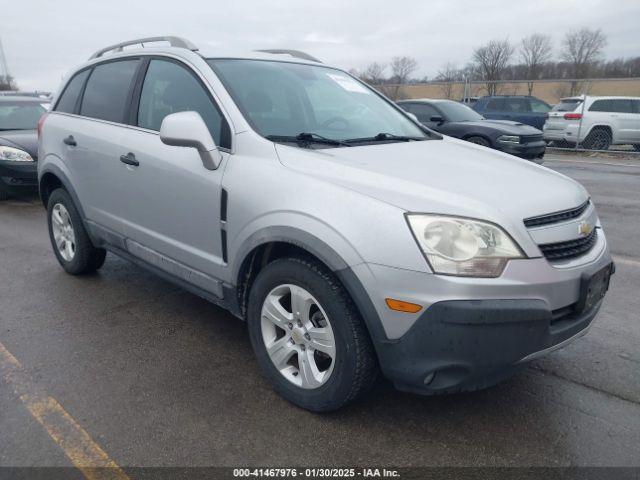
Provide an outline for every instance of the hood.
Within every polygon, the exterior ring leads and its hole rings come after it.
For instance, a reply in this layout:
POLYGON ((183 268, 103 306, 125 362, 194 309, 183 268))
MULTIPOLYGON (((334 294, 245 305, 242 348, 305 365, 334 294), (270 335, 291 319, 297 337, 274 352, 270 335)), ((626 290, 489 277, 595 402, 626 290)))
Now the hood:
POLYGON ((38 145, 37 130, 9 130, 7 131, 0 131, 0 145, 8 146, 21 149, 30 154, 34 160, 37 159, 38 149, 38 145))
POLYGON ((491 129, 502 132, 503 134, 514 135, 534 135, 538 134, 542 135, 542 132, 536 128, 529 125, 517 122, 504 120, 495 120, 485 119, 485 120, 462 122, 453 122, 455 125, 471 127, 491 128, 491 129))
POLYGON ((563 175, 525 160, 459 140, 446 137, 441 140, 431 140, 416 142, 379 144, 353 147, 312 150, 277 144, 276 148, 281 161, 286 167, 359 192, 407 211, 458 215, 488 220, 508 227, 523 228, 522 219, 575 207, 587 200, 588 194, 580 184, 563 175))

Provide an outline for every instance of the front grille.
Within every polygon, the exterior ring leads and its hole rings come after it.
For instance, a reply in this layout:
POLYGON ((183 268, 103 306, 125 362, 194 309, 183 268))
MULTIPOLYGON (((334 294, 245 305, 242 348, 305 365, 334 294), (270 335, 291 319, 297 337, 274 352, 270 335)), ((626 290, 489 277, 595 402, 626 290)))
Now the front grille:
POLYGON ((593 248, 597 240, 597 228, 594 228, 590 234, 581 238, 568 241, 538 245, 539 247, 545 257, 551 261, 563 260, 577 257, 585 254, 593 248))
POLYGON ((524 135, 520 137, 520 143, 524 144, 533 142, 537 142, 543 140, 543 135, 541 134, 537 134, 533 135, 524 135))
POLYGON ((579 217, 587 209, 590 204, 590 200, 587 200, 586 202, 576 208, 530 218, 525 219, 524 223, 527 228, 537 227, 539 226, 553 224, 579 217))

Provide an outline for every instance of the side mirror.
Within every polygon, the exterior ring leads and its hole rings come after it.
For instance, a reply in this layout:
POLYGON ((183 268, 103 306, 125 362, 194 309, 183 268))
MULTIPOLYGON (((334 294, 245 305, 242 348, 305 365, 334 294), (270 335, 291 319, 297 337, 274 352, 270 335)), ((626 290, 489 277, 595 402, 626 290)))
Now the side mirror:
POLYGON ((204 167, 209 170, 215 170, 219 167, 222 157, 208 129, 201 116, 196 111, 186 111, 167 115, 162 122, 160 130, 160 138, 163 143, 167 145, 196 148, 201 158, 204 167))
POLYGON ((439 125, 443 124, 444 122, 444 118, 441 116, 434 116, 430 117, 430 122, 433 122, 438 124, 439 125))

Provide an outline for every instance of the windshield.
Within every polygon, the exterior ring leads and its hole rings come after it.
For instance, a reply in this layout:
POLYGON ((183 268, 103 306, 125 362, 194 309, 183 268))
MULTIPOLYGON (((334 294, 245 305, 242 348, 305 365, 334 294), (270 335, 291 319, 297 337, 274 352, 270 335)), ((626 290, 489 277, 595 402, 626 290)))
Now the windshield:
POLYGON ((558 112, 573 112, 576 108, 582 104, 582 99, 562 99, 561 102, 554 106, 551 111, 558 112))
POLYGON ((0 105, 0 130, 32 130, 37 128, 37 124, 39 119, 46 110, 46 105, 38 103, 6 103, 2 102, 0 105))
POLYGON ((460 103, 454 102, 441 102, 436 105, 444 114, 448 121, 453 122, 459 122, 483 120, 485 118, 469 107, 460 103))
POLYGON ((345 73, 328 67, 273 61, 230 59, 209 59, 209 63, 225 85, 230 94, 249 122, 258 133, 266 137, 295 137, 303 133, 309 133, 329 139, 348 140, 370 138, 384 132, 387 140, 394 141, 391 136, 427 138, 424 132, 395 108, 369 88, 345 73))

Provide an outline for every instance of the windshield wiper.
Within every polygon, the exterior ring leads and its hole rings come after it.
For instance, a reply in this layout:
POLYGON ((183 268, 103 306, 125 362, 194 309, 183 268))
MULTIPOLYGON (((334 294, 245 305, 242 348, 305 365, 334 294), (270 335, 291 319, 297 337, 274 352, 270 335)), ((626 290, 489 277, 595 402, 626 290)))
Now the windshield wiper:
POLYGON ((385 141, 393 140, 398 141, 422 141, 427 139, 425 137, 405 136, 392 134, 390 133, 382 132, 372 137, 358 138, 345 140, 345 142, 352 143, 359 143, 385 141))
POLYGON ((280 135, 268 135, 264 138, 277 142, 281 142, 314 143, 338 146, 344 146, 351 147, 352 145, 346 142, 340 140, 328 138, 315 133, 306 132, 302 132, 294 136, 280 135))

